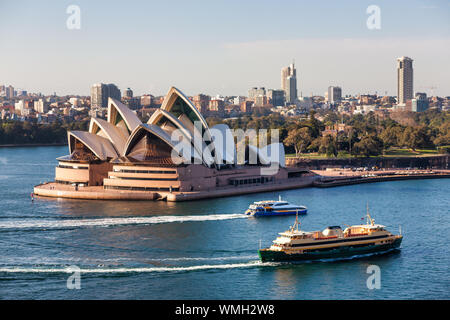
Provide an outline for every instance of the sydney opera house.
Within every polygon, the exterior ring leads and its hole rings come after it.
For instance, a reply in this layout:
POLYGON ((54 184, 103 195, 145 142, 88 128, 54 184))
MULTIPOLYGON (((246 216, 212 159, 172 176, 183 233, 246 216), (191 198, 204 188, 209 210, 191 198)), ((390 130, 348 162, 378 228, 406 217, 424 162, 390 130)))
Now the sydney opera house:
POLYGON ((172 87, 166 96, 161 107, 152 115, 147 123, 142 123, 135 113, 119 101, 109 98, 107 120, 92 117, 88 131, 68 131, 68 142, 69 154, 58 158, 54 181, 35 186, 34 194, 42 196, 88 199, 114 199, 135 200, 165 199, 169 201, 179 201, 294 188, 308 185, 310 181, 307 172, 285 166, 284 146, 280 143, 270 144, 263 148, 247 145, 240 161, 238 155, 235 138, 227 125, 220 124, 210 128, 201 114, 194 105, 181 91, 172 87))

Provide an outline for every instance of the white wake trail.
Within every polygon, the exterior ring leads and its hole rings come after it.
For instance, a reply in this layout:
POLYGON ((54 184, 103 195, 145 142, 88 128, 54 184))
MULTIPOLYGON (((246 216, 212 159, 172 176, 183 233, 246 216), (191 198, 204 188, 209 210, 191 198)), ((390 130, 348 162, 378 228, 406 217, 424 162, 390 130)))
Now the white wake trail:
POLYGON ((258 257, 256 255, 252 255, 250 256, 237 256, 209 257, 179 257, 167 258, 149 259, 147 260, 158 261, 213 261, 234 260, 255 259, 258 257))
POLYGON ((0 273, 74 273, 76 270, 83 274, 95 274, 118 273, 145 273, 168 272, 173 272, 194 271, 212 269, 229 269, 238 268, 261 267, 266 267, 279 265, 276 263, 263 263, 259 261, 252 261, 245 263, 228 264, 210 265, 204 265, 180 267, 150 267, 128 268, 117 268, 81 269, 77 270, 71 267, 65 268, 66 269, 58 268, 0 268, 0 273))
POLYGON ((0 221, 0 229, 52 229, 65 228, 88 227, 104 227, 124 225, 136 225, 155 224, 179 222, 209 221, 226 220, 243 218, 247 218, 247 216, 243 214, 215 214, 213 215, 202 215, 180 216, 166 216, 144 217, 112 218, 71 219, 51 220, 39 220, 29 219, 5 221, 0 221))

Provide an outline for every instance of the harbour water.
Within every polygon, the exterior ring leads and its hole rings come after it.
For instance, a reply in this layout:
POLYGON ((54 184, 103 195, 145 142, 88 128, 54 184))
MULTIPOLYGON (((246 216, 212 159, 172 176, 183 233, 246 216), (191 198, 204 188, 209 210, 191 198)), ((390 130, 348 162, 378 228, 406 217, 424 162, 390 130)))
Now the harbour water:
POLYGON ((33 186, 41 182, 52 180, 54 176, 55 158, 67 153, 67 147, 33 147, 29 148, 0 148, 0 299, 449 299, 450 227, 450 179, 399 181, 357 185, 325 189, 311 188, 180 203, 152 202, 57 200, 37 198, 32 203, 30 196, 33 186), (279 195, 291 203, 308 206, 308 215, 300 217, 303 230, 322 229, 329 225, 360 224, 368 201, 376 222, 386 225, 390 231, 397 233, 400 225, 404 236, 401 252, 351 259, 313 262, 296 264, 276 263, 261 264, 256 254, 260 244, 268 247, 277 234, 293 224, 295 217, 252 218, 242 214, 253 201, 277 199, 279 195), (367 288, 367 267, 377 265, 381 271, 381 289, 367 288), (67 280, 71 273, 65 272, 70 265, 81 269, 81 289, 67 289, 67 280))

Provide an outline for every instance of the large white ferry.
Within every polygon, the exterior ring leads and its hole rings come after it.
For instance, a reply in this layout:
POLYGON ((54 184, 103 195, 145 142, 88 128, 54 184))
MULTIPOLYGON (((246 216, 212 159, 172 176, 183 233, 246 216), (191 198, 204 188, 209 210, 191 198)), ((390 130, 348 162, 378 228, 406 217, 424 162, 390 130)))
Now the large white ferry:
POLYGON ((280 215, 284 215, 307 214, 307 207, 295 205, 281 199, 281 195, 278 201, 274 200, 259 201, 254 203, 250 205, 248 210, 244 214, 254 216, 267 216, 280 215))
POLYGON ((379 224, 375 224, 367 211, 367 223, 362 225, 357 225, 349 226, 343 231, 340 226, 333 226, 325 228, 323 231, 316 231, 306 232, 299 229, 298 215, 294 225, 288 230, 279 234, 280 236, 275 239, 270 248, 258 250, 261 261, 295 261, 350 257, 356 255, 384 252, 399 248, 402 241, 402 235, 396 235, 386 230, 385 226, 379 224))

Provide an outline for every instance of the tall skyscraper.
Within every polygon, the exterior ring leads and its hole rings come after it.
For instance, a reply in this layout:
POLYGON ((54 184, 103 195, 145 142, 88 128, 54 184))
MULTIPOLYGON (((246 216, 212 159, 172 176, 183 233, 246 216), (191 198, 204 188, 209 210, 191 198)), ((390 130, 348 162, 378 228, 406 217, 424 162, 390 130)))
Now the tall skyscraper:
POLYGON ((413 60, 411 58, 403 56, 403 57, 397 59, 398 63, 397 71, 398 81, 398 96, 397 103, 404 105, 408 99, 413 99, 413 68, 412 64, 413 60))
POLYGON ((294 63, 293 63, 289 66, 281 69, 281 86, 282 90, 284 90, 287 104, 288 103, 294 103, 297 99, 297 84, 296 71, 294 63))
POLYGON ((91 108, 107 108, 108 98, 110 97, 120 101, 121 97, 121 93, 117 86, 113 84, 108 84, 98 83, 91 86, 91 108))
POLYGON ((342 98, 342 90, 340 87, 334 86, 329 86, 328 89, 328 94, 327 99, 330 104, 334 104, 340 102, 342 98))
POLYGON ((14 87, 13 88, 10 84, 6 89, 6 98, 13 98, 15 96, 15 92, 14 87))

